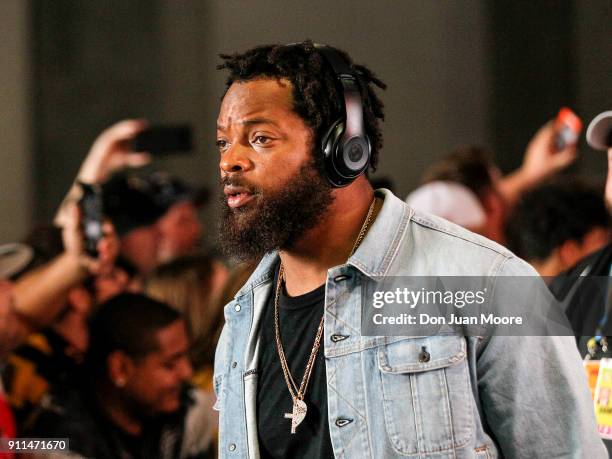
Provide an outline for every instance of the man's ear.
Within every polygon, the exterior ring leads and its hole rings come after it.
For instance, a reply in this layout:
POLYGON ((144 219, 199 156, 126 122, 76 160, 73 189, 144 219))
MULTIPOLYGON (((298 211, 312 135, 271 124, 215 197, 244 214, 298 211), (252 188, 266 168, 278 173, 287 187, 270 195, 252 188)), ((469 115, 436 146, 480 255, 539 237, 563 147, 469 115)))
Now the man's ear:
POLYGON ((108 368, 108 376, 110 380, 116 387, 121 388, 125 386, 131 377, 134 371, 134 360, 124 352, 119 350, 113 352, 109 355, 107 360, 108 368))

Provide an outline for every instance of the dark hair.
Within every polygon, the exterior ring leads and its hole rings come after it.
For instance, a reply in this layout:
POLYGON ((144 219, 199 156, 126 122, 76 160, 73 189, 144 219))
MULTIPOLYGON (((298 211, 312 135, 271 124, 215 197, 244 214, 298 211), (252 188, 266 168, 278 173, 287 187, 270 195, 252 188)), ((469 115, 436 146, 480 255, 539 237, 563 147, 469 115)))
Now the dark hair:
POLYGON ((422 184, 429 183, 435 181, 450 181, 459 183, 467 187, 478 196, 481 201, 494 188, 491 170, 495 167, 490 155, 487 151, 482 148, 474 146, 468 146, 455 149, 450 153, 434 163, 426 170, 423 176, 422 184))
POLYGON ((569 181, 565 180, 542 185, 523 195, 515 207, 509 218, 506 231, 508 247, 519 256, 529 261, 539 261, 547 259, 554 249, 570 239, 581 242, 589 231, 597 227, 607 228, 610 222, 608 213, 601 192, 596 188, 574 179, 569 181))
POLYGON ((85 360, 85 366, 90 375, 106 376, 108 356, 113 352, 119 350, 134 358, 141 358, 157 349, 158 344, 155 337, 156 332, 181 318, 180 313, 165 304, 140 294, 122 293, 99 306, 89 321, 90 337, 89 347, 85 360))
POLYGON ((156 299, 163 301, 181 312, 185 318, 193 345, 190 354, 194 367, 198 369, 207 364, 212 365, 217 342, 224 322, 223 310, 212 303, 213 292, 212 285, 215 266, 212 258, 207 255, 183 256, 160 266, 148 277, 145 286, 146 293, 156 299))
MULTIPOLYGON (((340 94, 334 71, 315 47, 312 41, 308 40, 298 44, 286 45, 269 45, 256 47, 245 52, 229 55, 223 54, 219 56, 225 61, 217 68, 229 70, 229 75, 226 84, 226 90, 235 82, 241 82, 261 78, 289 79, 293 87, 293 109, 315 133, 316 145, 321 145, 322 139, 331 125, 344 114, 344 101, 340 94)), ((384 120, 383 104, 374 91, 372 84, 384 90, 387 86, 380 80, 366 66, 354 64, 346 52, 334 48, 349 64, 359 80, 364 112, 364 126, 371 143, 371 169, 376 170, 379 151, 382 147, 382 135, 378 120, 384 120)), ((321 166, 322 155, 315 154, 316 165, 321 166)))

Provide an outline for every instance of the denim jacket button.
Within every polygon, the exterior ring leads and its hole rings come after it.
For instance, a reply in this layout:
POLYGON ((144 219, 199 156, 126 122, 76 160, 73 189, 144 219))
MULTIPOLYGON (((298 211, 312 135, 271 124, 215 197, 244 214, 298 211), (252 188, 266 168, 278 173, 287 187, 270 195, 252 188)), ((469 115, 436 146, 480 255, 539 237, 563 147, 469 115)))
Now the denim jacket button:
POLYGON ((348 335, 333 334, 330 338, 331 338, 332 342, 333 342, 335 343, 346 339, 350 336, 348 335))
POLYGON ((339 418, 337 418, 335 422, 335 425, 340 428, 345 426, 353 422, 353 419, 339 418))
POLYGON ((348 275, 339 275, 334 278, 334 282, 338 282, 349 279, 351 277, 348 275))
POLYGON ((234 451, 236 450, 236 445, 234 443, 230 443, 228 446, 228 450, 233 452, 234 451))
POLYGON ((236 304, 235 308, 234 308, 236 312, 240 312, 241 308, 240 304, 236 304))
POLYGON ((429 352, 427 352, 426 347, 422 347, 422 351, 419 354, 418 358, 419 362, 424 363, 425 363, 429 362, 431 357, 429 352))
POLYGON ((232 361, 232 368, 236 368, 237 364, 238 363, 234 361, 233 363, 232 361))

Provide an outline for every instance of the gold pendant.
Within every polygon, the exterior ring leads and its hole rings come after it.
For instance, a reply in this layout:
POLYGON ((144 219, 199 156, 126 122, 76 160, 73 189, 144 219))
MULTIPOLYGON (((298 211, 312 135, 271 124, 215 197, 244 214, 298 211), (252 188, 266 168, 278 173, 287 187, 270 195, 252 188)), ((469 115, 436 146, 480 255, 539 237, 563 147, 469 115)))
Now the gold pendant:
POLYGON ((295 398, 294 400, 292 413, 285 413, 284 417, 292 420, 291 425, 291 434, 295 434, 297 426, 303 421, 306 415, 307 409, 306 403, 302 400, 295 398))

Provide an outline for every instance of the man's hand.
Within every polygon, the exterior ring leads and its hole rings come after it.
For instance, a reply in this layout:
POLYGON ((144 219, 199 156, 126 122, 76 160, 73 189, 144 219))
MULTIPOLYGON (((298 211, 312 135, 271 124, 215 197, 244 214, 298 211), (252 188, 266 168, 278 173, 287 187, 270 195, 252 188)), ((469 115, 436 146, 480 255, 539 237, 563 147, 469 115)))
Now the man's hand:
POLYGON ((136 135, 148 126, 145 120, 125 120, 119 122, 102 132, 94 142, 86 158, 82 164, 75 181, 59 208, 54 220, 55 226, 64 227, 68 218, 68 205, 78 201, 82 195, 82 188, 75 183, 79 181, 87 184, 101 184, 108 180, 113 173, 119 170, 130 167, 140 167, 149 163, 152 157, 147 153, 131 151, 131 141, 136 135))
POLYGON ((507 203, 511 207, 515 204, 523 193, 549 177, 572 164, 577 159, 577 145, 568 145, 561 151, 555 149, 555 139, 556 133, 553 120, 542 126, 530 141, 525 152, 522 165, 519 169, 504 177, 499 182, 499 190, 507 203))
POLYGON ((97 244, 98 257, 95 259, 89 256, 85 251, 84 237, 80 227, 81 216, 78 207, 72 203, 67 210, 67 216, 62 231, 64 246, 66 254, 78 261, 80 265, 92 275, 107 274, 113 269, 113 265, 119 253, 120 247, 119 239, 115 231, 114 227, 110 221, 104 222, 102 229, 104 236, 97 244))
POLYGON ((116 171, 129 167, 140 167, 150 163, 150 155, 146 153, 138 153, 131 150, 130 142, 136 135, 147 127, 147 123, 142 120, 125 120, 115 124, 101 133, 93 144, 77 175, 77 179, 84 183, 103 183, 116 171))
POLYGON ((520 171, 524 175, 527 182, 534 185, 567 167, 575 161, 577 157, 577 149, 576 144, 568 145, 562 150, 558 151, 555 147, 555 137, 557 133, 554 127, 553 121, 549 121, 537 132, 528 144, 520 171))

